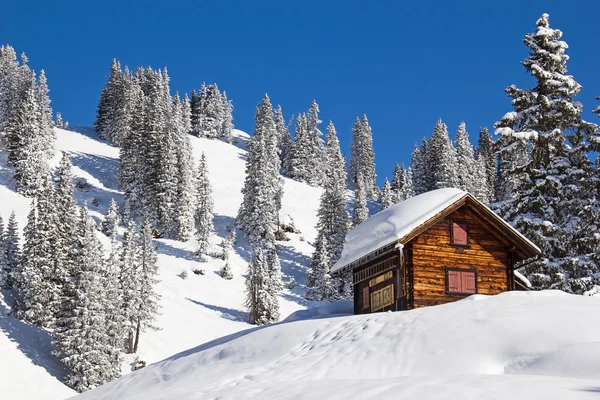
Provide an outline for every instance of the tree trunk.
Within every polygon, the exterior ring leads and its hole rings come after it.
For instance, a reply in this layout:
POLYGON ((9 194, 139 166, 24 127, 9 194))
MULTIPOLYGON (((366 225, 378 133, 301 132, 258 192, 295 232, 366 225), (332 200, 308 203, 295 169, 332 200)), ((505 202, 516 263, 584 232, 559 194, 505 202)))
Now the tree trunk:
POLYGON ((135 340, 133 348, 133 353, 137 353, 139 341, 140 331, 141 322, 138 319, 136 327, 135 340))

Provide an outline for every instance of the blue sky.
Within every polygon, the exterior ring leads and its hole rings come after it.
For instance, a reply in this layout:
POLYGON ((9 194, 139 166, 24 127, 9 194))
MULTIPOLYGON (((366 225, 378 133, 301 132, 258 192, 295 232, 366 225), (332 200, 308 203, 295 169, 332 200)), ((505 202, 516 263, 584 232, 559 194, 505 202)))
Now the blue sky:
POLYGON ((453 136, 460 121, 464 120, 475 143, 479 126, 490 126, 510 109, 510 101, 502 91, 509 83, 528 88, 532 83, 520 63, 528 54, 522 42, 524 34, 534 31, 537 18, 544 12, 549 13, 552 27, 561 29, 570 48, 569 72, 584 88, 578 99, 585 105, 585 118, 600 122, 590 111, 597 103, 593 98, 600 96, 599 1, 585 1, 426 1, 418 2, 345 0, 231 1, 97 1, 38 1, 4 0, 2 6, 0 42, 11 44, 19 52, 25 51, 34 69, 45 68, 49 81, 53 108, 74 125, 90 125, 94 120, 97 101, 113 57, 132 67, 139 66, 168 67, 173 91, 185 92, 200 86, 203 81, 217 83, 234 103, 236 128, 252 132, 255 106, 266 91, 275 104, 281 104, 286 116, 306 110, 313 98, 320 104, 324 130, 329 118, 335 122, 345 153, 349 148, 352 124, 356 116, 366 112, 373 130, 379 182, 391 174, 394 161, 408 163, 414 143, 431 133, 437 118, 443 118, 453 136))

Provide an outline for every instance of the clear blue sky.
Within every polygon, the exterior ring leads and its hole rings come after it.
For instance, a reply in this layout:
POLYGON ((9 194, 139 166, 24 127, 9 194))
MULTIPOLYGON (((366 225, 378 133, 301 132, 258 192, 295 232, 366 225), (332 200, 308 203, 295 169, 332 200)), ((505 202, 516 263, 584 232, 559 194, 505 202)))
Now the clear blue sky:
POLYGON ((584 88, 579 98, 586 108, 585 118, 600 122, 590 111, 598 103, 593 99, 600 94, 600 27, 598 23, 600 1, 436 1, 419 2, 350 0, 212 1, 41 1, 3 0, 0 41, 27 53, 35 70, 45 68, 49 81, 53 108, 73 125, 90 125, 94 120, 97 101, 113 57, 132 67, 140 65, 168 66, 173 91, 187 92, 204 82, 216 82, 234 102, 236 127, 251 133, 255 107, 266 91, 275 104, 281 104, 286 116, 308 109, 313 98, 319 102, 324 129, 329 118, 335 122, 345 153, 349 148, 352 123, 356 116, 366 113, 373 129, 379 182, 391 174, 394 161, 408 163, 414 143, 431 133, 437 118, 442 117, 454 136, 458 123, 464 120, 475 143, 479 126, 490 126, 511 108, 503 90, 509 83, 529 87, 531 83, 520 63, 528 54, 522 42, 524 34, 535 30, 535 22, 542 13, 549 12, 552 27, 561 29, 570 48, 569 71, 584 88))

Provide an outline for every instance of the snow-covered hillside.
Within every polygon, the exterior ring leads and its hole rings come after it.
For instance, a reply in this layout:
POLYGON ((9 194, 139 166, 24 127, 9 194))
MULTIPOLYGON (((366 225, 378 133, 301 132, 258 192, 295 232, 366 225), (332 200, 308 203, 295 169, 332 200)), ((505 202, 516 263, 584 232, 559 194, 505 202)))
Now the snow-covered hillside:
MULTIPOLYGON (((250 328, 247 315, 243 307, 245 274, 250 253, 241 236, 229 261, 235 277, 231 280, 224 280, 218 274, 223 265, 223 260, 214 259, 207 263, 199 264, 194 254, 196 247, 195 241, 156 240, 159 264, 159 283, 157 290, 161 297, 161 315, 156 323, 161 330, 142 334, 139 350, 139 359, 152 363, 219 337, 250 328), (192 274, 192 269, 205 269, 205 275, 192 274), (189 276, 184 281, 179 275, 184 269, 189 276)), ((0 368, 0 388, 5 389, 4 380, 15 385, 11 398, 36 399, 63 398, 72 392, 57 380, 64 372, 50 353, 50 337, 45 331, 33 329, 8 315, 7 299, 0 309, 0 344, 2 362, 0 368), (36 385, 24 383, 34 381, 36 385), (45 393, 41 397, 35 393, 45 393)), ((52 162, 53 167, 57 165, 63 152, 68 153, 73 163, 77 186, 75 194, 78 204, 87 201, 92 217, 100 222, 112 197, 122 204, 122 197, 118 185, 118 149, 97 138, 92 128, 73 128, 77 131, 57 129, 57 153, 52 162), (98 207, 91 205, 94 197, 99 201, 98 207)), ((286 178, 281 216, 290 215, 302 234, 289 234, 290 241, 280 242, 279 251, 285 283, 294 278, 298 285, 293 289, 284 289, 280 297, 282 319, 297 310, 305 308, 311 304, 303 298, 306 267, 313 249, 312 242, 315 236, 316 213, 321 190, 286 178)), ((242 196, 240 191, 244 182, 246 146, 250 136, 240 131, 234 131, 234 144, 192 137, 196 162, 205 152, 214 193, 215 233, 211 239, 217 253, 220 248, 216 246, 227 234, 227 228, 233 226, 242 196)), ((20 229, 24 228, 31 201, 15 193, 11 172, 6 166, 6 155, 0 151, 0 213, 6 222, 12 210, 16 212, 20 229)))
POLYGON ((208 343, 179 354, 82 395, 77 399, 239 399, 243 398, 336 399, 356 398, 463 399, 574 399, 597 398, 600 387, 600 322, 597 317, 600 299, 550 291, 546 292, 512 292, 494 296, 476 295, 455 303, 404 312, 326 318, 304 320, 251 329, 208 343))

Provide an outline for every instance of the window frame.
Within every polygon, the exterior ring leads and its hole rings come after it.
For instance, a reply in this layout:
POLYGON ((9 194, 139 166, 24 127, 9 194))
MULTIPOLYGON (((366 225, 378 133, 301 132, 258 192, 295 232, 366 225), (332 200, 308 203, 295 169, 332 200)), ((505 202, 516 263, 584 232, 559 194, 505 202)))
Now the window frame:
POLYGON ((361 310, 366 310, 371 308, 370 288, 368 285, 362 288, 362 306, 361 310), (368 303, 369 304, 365 306, 365 299, 366 299, 368 303), (365 292, 366 292, 367 296, 365 296, 365 292))
POLYGON ((461 220, 456 220, 452 219, 451 218, 449 227, 450 229, 450 245, 454 247, 466 248, 470 247, 470 238, 469 225, 470 224, 465 221, 461 220), (465 226, 466 239, 466 244, 460 244, 454 243, 454 226, 455 222, 457 224, 464 224, 465 226))
MULTIPOLYGON (((456 268, 450 267, 444 267, 445 281, 445 294, 450 295, 461 295, 468 296, 478 294, 478 271, 475 269, 456 268), (449 290, 449 281, 448 272, 451 271, 457 272, 461 273, 466 272, 471 272, 474 274, 475 292, 473 293, 457 292, 453 292, 449 290)), ((462 278, 461 283, 462 285, 462 278)))

